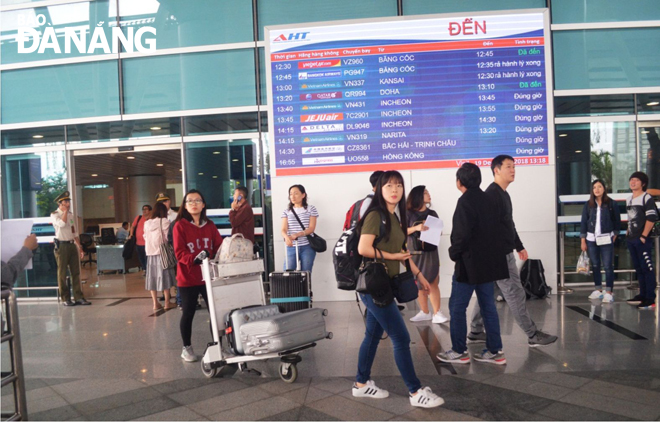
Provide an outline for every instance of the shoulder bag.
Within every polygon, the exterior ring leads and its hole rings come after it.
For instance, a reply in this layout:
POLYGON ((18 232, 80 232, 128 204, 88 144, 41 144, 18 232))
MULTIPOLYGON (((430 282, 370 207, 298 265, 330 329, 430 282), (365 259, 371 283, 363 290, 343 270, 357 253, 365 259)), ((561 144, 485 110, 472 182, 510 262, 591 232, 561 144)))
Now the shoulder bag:
POLYGON ((375 305, 379 307, 385 307, 392 303, 394 299, 387 268, 381 251, 374 247, 375 253, 374 261, 368 260, 364 260, 360 268, 356 291, 360 293, 371 295, 375 305), (379 252, 381 256, 381 261, 377 257, 379 252))
POLYGON ((406 260, 405 266, 407 270, 397 275, 391 279, 392 292, 398 303, 406 303, 417 299, 419 291, 415 278, 410 268, 409 262, 406 260))
MULTIPOLYGON (((325 239, 314 233, 309 234, 311 235, 305 235, 312 249, 317 252, 321 253, 327 251, 327 244, 325 239)), ((299 224, 303 229, 303 233, 306 229, 302 223, 294 209, 291 210, 299 224)))
POLYGON ((162 219, 160 219, 160 225, 161 243, 159 247, 159 251, 160 259, 163 269, 167 270, 176 267, 177 263, 173 247, 164 237, 162 233, 162 219))

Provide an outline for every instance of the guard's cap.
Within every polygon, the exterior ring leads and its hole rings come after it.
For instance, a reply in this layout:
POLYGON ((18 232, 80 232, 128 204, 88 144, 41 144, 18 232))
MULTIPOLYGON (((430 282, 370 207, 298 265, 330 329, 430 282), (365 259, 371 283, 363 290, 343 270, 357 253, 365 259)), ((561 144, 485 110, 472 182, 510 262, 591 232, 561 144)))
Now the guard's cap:
POLYGON ((158 202, 170 200, 169 196, 165 193, 161 192, 156 195, 156 202, 158 202))
POLYGON ((55 200, 56 203, 58 203, 64 200, 71 200, 69 191, 64 191, 63 193, 58 196, 55 200))

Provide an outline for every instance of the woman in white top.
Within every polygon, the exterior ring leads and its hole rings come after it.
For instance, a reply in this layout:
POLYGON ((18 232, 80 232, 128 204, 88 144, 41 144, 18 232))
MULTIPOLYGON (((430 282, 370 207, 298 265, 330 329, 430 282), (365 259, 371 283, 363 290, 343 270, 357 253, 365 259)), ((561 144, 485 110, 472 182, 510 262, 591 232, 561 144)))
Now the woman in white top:
POLYGON ((171 287, 176 285, 175 271, 174 268, 164 269, 160 259, 160 244, 167 242, 167 238, 170 222, 167 217, 168 212, 166 207, 162 202, 158 202, 155 206, 150 218, 144 224, 144 229, 145 249, 147 257, 147 261, 145 289, 150 291, 152 297, 154 310, 159 310, 164 307, 157 301, 157 292, 162 291, 165 298, 165 309, 170 309, 176 307, 176 304, 170 302, 170 291, 171 287))
POLYGON ((317 219, 319 215, 317 209, 312 205, 308 205, 305 189, 302 185, 292 185, 289 190, 289 206, 282 214, 282 227, 281 232, 286 244, 287 256, 284 265, 284 270, 295 270, 297 265, 296 260, 296 245, 298 248, 298 252, 300 263, 300 270, 311 272, 315 258, 316 252, 311 247, 306 237, 315 231, 317 219), (300 221, 296 220, 296 214, 300 221))

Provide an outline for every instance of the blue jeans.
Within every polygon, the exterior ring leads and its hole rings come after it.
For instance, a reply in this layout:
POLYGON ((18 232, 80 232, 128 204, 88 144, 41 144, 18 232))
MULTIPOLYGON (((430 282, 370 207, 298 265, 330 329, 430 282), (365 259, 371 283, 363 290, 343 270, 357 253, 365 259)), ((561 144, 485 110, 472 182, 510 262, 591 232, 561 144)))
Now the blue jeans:
POLYGON ((503 349, 500 333, 499 320, 495 304, 493 282, 474 285, 458 282, 455 275, 452 277, 452 291, 449 303, 449 309, 451 318, 450 333, 452 344, 452 350, 458 353, 464 353, 467 349, 466 341, 467 333, 467 322, 466 311, 473 293, 476 292, 478 302, 483 319, 487 337, 486 342, 487 349, 492 353, 496 353, 503 349))
POLYGON ((365 337, 359 350, 357 375, 356 382, 364 384, 370 380, 371 369, 382 334, 386 331, 393 344, 395 362, 404 381, 410 393, 415 393, 421 388, 421 384, 415 373, 410 350, 410 336, 400 312, 395 301, 384 308, 377 307, 373 302, 371 295, 365 294, 360 294, 361 299, 367 308, 365 337))
POLYGON ((146 246, 144 245, 136 245, 136 247, 140 264, 143 270, 146 271, 147 265, 146 246))
POLYGON ((601 264, 601 255, 602 257, 602 266, 605 272, 606 278, 606 289, 609 293, 613 291, 614 276, 613 259, 614 244, 612 243, 606 245, 598 246, 595 242, 587 241, 588 254, 590 258, 594 282, 597 289, 601 289, 602 285, 601 264))
POLYGON ((627 240, 627 246, 630 253, 633 265, 636 271, 640 289, 640 295, 644 300, 651 301, 655 301, 656 296, 655 291, 656 286, 655 273, 653 265, 652 246, 653 248, 653 239, 647 239, 646 243, 642 243, 640 239, 633 239, 627 240))
MULTIPOLYGON (((314 262, 316 254, 316 251, 313 250, 309 244, 301 246, 298 247, 298 252, 300 264, 300 271, 307 271, 311 272, 314 262)), ((284 270, 296 270, 296 247, 295 245, 292 247, 286 247, 287 258, 284 264, 284 270)))

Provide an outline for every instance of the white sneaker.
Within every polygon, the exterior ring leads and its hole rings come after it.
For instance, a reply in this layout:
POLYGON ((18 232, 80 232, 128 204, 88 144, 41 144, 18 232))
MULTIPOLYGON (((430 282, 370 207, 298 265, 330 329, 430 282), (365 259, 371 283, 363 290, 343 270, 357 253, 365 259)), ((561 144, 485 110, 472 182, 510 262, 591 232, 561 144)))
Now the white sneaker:
POLYGON ((505 300, 502 295, 497 295, 496 300, 497 302, 501 302, 505 301, 505 300))
POLYGON ((410 318, 411 323, 412 322, 418 322, 432 320, 433 316, 430 312, 426 313, 422 312, 424 311, 419 311, 414 317, 410 318))
POLYGON ((603 298, 603 294, 602 291, 598 290, 594 290, 589 296, 588 298, 591 299, 601 299, 603 298))
POLYGON ((444 400, 440 397, 433 393, 429 387, 424 387, 417 391, 417 395, 410 395, 410 402, 412 406, 426 408, 431 408, 440 406, 444 404, 444 400))
POLYGON ((605 303, 612 303, 614 300, 613 294, 607 293, 606 292, 603 296, 602 302, 605 303))
POLYGON ((376 386, 374 380, 369 380, 364 387, 358 387, 354 382, 351 394, 355 397, 365 397, 381 399, 389 397, 389 392, 376 386))
POLYGON ((437 323, 437 324, 449 322, 450 318, 442 313, 442 311, 438 310, 438 312, 434 314, 432 319, 432 323, 437 323))
POLYGON ((194 353, 192 346, 186 346, 188 347, 183 347, 181 358, 185 360, 187 362, 195 362, 197 361, 197 357, 194 353))

